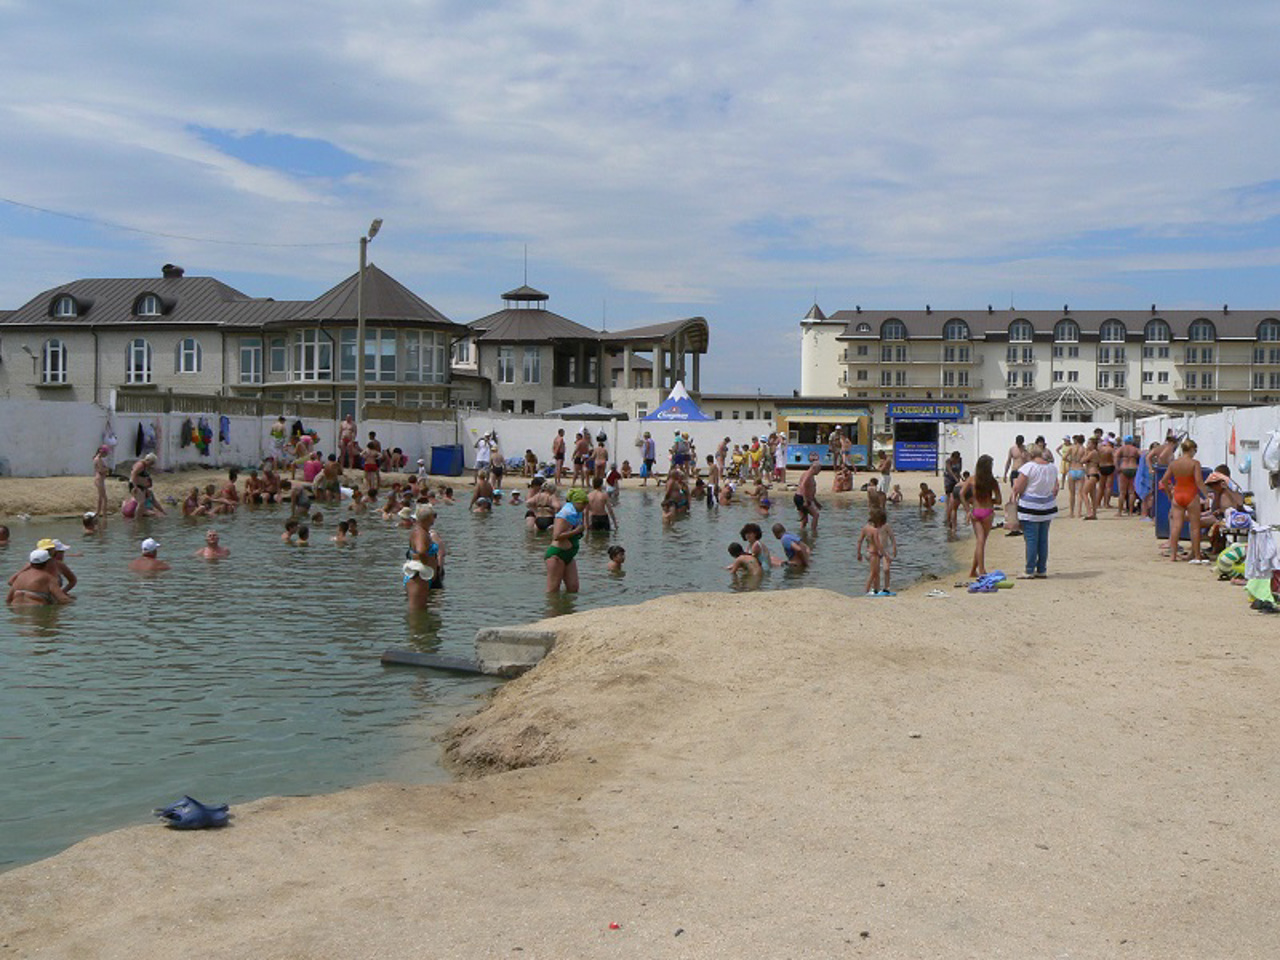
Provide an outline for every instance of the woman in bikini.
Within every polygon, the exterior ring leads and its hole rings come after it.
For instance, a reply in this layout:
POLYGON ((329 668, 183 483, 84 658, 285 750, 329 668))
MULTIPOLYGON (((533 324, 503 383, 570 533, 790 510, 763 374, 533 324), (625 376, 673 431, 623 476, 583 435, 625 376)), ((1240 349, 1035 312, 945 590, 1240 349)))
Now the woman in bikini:
POLYGON ((567 593, 577 593, 579 589, 579 579, 576 558, 585 528, 585 519, 582 511, 587 502, 587 492, 580 488, 572 488, 567 495, 567 501, 556 515, 552 532, 553 542, 545 551, 545 563, 547 575, 547 593, 557 593, 562 583, 567 593))
POLYGON ((104 444, 99 447, 93 459, 94 482, 97 495, 97 501, 95 509, 96 516, 105 518, 107 514, 107 494, 105 481, 110 472, 110 468, 107 459, 110 453, 110 447, 104 444))
POLYGON ((1090 437, 1085 445, 1084 452, 1081 456, 1081 465, 1085 472, 1081 520, 1096 520, 1097 503, 1100 490, 1100 478, 1098 446, 1096 438, 1090 437))
POLYGON ((1184 521, 1188 524, 1191 544, 1191 563, 1198 564, 1211 562, 1202 558, 1200 550, 1200 527, 1201 497, 1208 498, 1210 494, 1204 483, 1201 464, 1195 457, 1197 446, 1189 437, 1181 443, 1181 456, 1170 465, 1162 478, 1161 486, 1171 498, 1170 514, 1169 557, 1171 562, 1178 562, 1178 546, 1184 521))
POLYGON ((1069 516, 1074 518, 1077 514, 1077 501, 1080 500, 1079 507, 1082 516, 1084 511, 1082 495, 1078 497, 1085 478, 1085 472, 1083 459, 1085 448, 1083 435, 1075 435, 1070 445, 1065 445, 1063 459, 1067 469, 1067 477, 1066 481, 1069 492, 1070 503, 1069 516))
POLYGON ((985 548, 990 532, 995 509, 1001 504, 1001 494, 993 473, 993 458, 989 455, 981 455, 976 462, 973 474, 963 487, 961 498, 971 505, 970 520, 974 529, 975 539, 974 555, 969 576, 975 578, 986 574, 985 563, 985 548))
POLYGON ((1100 479, 1095 492, 1095 501, 1093 506, 1095 513, 1099 504, 1110 509, 1113 489, 1113 476, 1116 470, 1115 455, 1115 446, 1110 442, 1104 441, 1098 445, 1098 467, 1100 479))

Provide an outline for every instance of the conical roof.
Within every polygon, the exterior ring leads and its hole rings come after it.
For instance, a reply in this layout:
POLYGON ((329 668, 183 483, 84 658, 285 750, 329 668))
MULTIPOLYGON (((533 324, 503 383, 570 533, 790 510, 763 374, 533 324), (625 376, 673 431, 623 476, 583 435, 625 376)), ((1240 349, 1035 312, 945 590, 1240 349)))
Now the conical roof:
MULTIPOLYGON (((422 323, 455 326, 451 320, 412 291, 373 264, 369 264, 366 269, 364 287, 364 315, 368 322, 386 321, 422 323)), ((358 271, 299 310, 291 319, 314 321, 355 321, 357 317, 358 271)))
POLYGON ((974 416, 985 418, 995 414, 1018 417, 1029 415, 1050 415, 1056 410, 1062 414, 1089 414, 1106 407, 1114 407, 1117 414, 1128 417, 1139 416, 1154 416, 1172 413, 1170 409, 1148 401, 1137 400, 1105 392, 1073 386, 1066 386, 984 404, 974 410, 974 416))
POLYGON ((506 301, 529 302, 544 302, 549 300, 549 295, 526 284, 502 294, 502 299, 506 301))
POLYGON ((826 321, 828 318, 817 303, 815 302, 806 315, 804 320, 826 321))

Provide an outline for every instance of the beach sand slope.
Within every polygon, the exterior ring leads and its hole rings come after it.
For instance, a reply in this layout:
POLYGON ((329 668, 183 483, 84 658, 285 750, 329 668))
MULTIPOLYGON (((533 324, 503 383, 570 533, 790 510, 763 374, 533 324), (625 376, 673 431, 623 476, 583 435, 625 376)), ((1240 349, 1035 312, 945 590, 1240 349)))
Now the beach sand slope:
MULTIPOLYGON (((1094 524, 1062 519, 1052 526, 1051 579, 975 596, 942 584, 949 598, 926 599, 923 585, 892 599, 854 599, 807 589, 742 595, 685 595, 555 620, 560 643, 541 667, 502 688, 487 710, 458 724, 446 746, 465 779, 443 786, 376 785, 324 797, 263 800, 238 807, 233 827, 193 834, 137 827, 82 842, 60 856, 0 876, 0 957, 200 958, 545 957, 1272 957, 1280 955, 1275 807, 1280 623, 1249 611, 1240 588, 1218 583, 1208 569, 1160 561, 1149 524, 1105 518, 1094 524)), ((996 534, 988 566, 1019 569, 1023 541, 996 534)))

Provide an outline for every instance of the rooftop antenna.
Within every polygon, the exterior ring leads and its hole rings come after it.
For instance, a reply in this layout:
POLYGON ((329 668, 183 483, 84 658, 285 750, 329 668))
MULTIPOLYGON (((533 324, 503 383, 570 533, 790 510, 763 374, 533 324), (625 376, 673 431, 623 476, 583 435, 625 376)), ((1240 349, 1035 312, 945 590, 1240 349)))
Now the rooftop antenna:
POLYGON ((607 332, 607 298, 602 298, 602 332, 607 332))
POLYGON ((524 278, 523 282, 527 287, 528 283, 528 246, 526 242, 524 246, 524 278))

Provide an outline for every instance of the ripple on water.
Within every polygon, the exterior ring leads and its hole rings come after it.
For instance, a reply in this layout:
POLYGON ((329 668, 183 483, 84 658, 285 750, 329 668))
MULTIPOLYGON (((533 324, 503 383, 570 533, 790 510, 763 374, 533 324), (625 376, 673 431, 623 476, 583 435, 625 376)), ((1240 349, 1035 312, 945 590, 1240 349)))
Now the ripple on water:
MULTIPOLYGON (((491 680, 381 667, 377 656, 391 644, 467 657, 479 627, 523 622, 692 590, 721 591, 816 586, 859 595, 866 571, 854 561, 853 545, 866 508, 829 505, 814 544, 815 566, 807 571, 775 570, 751 585, 728 577, 726 546, 748 520, 770 524, 746 506, 708 510, 699 503, 688 517, 663 525, 656 490, 627 493, 618 507, 620 531, 587 536, 580 557, 582 594, 547 597, 542 557, 548 539, 524 532, 522 507, 504 506, 488 516, 470 515, 463 505, 441 507, 438 524, 448 547, 448 585, 423 612, 405 613, 399 574, 407 533, 370 517, 357 542, 343 549, 329 542, 334 523, 314 527, 312 547, 291 549, 278 540, 284 514, 276 510, 246 511, 214 523, 233 552, 231 560, 208 564, 193 558, 210 524, 176 517, 131 524, 113 518, 102 536, 83 539, 76 523, 52 522, 15 527, 15 543, 56 535, 73 545, 78 603, 65 609, 29 608, 7 611, 0 636, 1 706, 6 722, 0 756, 0 866, 30 861, 104 829, 149 821, 150 810, 187 793, 205 799, 239 802, 265 795, 318 793, 379 779, 444 781, 434 738, 495 685, 491 680), (155 536, 174 569, 163 576, 140 578, 125 570, 143 536, 155 536), (611 542, 627 547, 626 574, 610 575, 604 569, 611 542)), ((911 507, 892 512, 902 552, 893 574, 900 585, 948 563, 942 516, 921 519, 911 507)), ((12 549, 2 556, 14 568, 21 554, 12 549)), ((793 510, 779 518, 793 528, 793 510)))

